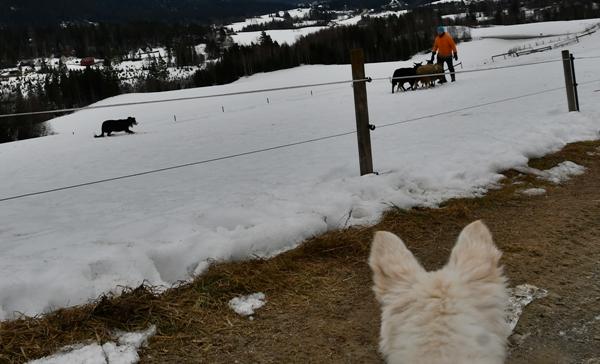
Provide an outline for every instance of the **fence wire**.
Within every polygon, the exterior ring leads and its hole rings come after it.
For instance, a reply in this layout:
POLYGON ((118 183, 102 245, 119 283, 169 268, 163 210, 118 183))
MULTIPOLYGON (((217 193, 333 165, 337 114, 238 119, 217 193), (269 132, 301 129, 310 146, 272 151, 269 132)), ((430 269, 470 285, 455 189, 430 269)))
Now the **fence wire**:
MULTIPOLYGON (((350 135, 358 133, 355 130, 350 131, 267 148, 194 162, 115 177, 98 180, 67 186, 28 193, 2 198, 0 198, 0 202, 4 202, 29 197, 109 182, 178 169, 220 161, 291 147, 350 135)), ((324 86, 348 83, 378 81, 389 80, 389 78, 377 78, 375 79, 367 78, 365 79, 333 82, 257 90, 182 98, 119 104, 83 108, 71 109, 75 111, 142 104, 209 98, 240 95, 247 94, 303 88, 324 86)), ((551 89, 517 96, 442 112, 386 124, 377 125, 377 128, 383 128, 449 114, 490 105, 506 102, 522 98, 556 91, 565 89, 563 87, 551 89)), ((499 69, 525 66, 562 61, 562 59, 554 60, 486 69, 461 71, 461 73, 490 71, 499 69)), ((599 80, 588 81, 577 84, 584 85, 597 82, 600 82, 600 78, 599 80)), ((9 116, 22 116, 26 114, 4 115, 4 117, 9 116)), ((51 112, 60 112, 65 110, 55 110, 51 112)))
MULTIPOLYGON (((497 67, 493 67, 484 69, 472 70, 461 70, 457 71, 455 70, 454 74, 470 73, 477 72, 482 72, 498 70, 518 67, 535 65, 547 63, 560 62, 567 61, 571 62, 571 58, 561 59, 543 61, 517 65, 513 65, 497 67)), ((415 76, 402 76, 400 77, 392 77, 384 78, 386 77, 378 78, 374 78, 373 81, 390 80, 398 80, 415 78, 415 76)), ((588 57, 574 57, 573 60, 584 59, 593 59, 600 58, 600 56, 590 56, 588 57)), ((451 74, 449 72, 447 73, 441 73, 422 75, 417 76, 439 76, 451 74)))
MULTIPOLYGON (((359 82, 365 82, 389 80, 393 78, 387 77, 369 78, 357 80, 348 80, 311 84, 290 86, 266 89, 252 90, 228 93, 186 97, 169 99, 161 99, 150 101, 144 101, 125 103, 106 105, 101 105, 43 111, 7 114, 0 115, 0 122, 2 118, 47 114, 62 113, 118 107, 148 104, 169 102, 176 101, 184 101, 201 99, 225 97, 277 91, 315 87, 320 87, 341 84, 351 84, 359 82)), ((544 61, 534 62, 516 65, 512 65, 497 67, 483 68, 485 69, 455 71, 456 74, 479 72, 483 72, 528 66, 532 66, 546 63, 550 63, 563 61, 563 59, 555 59, 544 61)), ((415 76, 407 76, 405 77, 395 77, 392 79, 397 80, 409 78, 413 78, 415 76)), ((433 74, 429 76, 443 75, 441 74, 433 74)))
MULTIPOLYGON (((142 172, 88 182, 62 187, 40 191, 13 196, 4 198, 0 198, 0 202, 10 201, 27 197, 40 195, 82 187, 120 180, 146 175, 178 169, 220 161, 276 150, 320 141, 356 134, 356 130, 306 140, 257 150, 220 157, 194 162, 142 172)), ((377 128, 383 128, 449 114, 490 105, 509 101, 564 89, 564 87, 556 88, 494 101, 485 103, 438 113, 423 116, 392 123, 377 125, 377 128)), ((600 80, 590 81, 581 84, 587 84, 600 81, 600 80)))
POLYGON ((564 86, 559 88, 556 88, 533 93, 522 95, 517 96, 495 101, 485 103, 462 108, 455 109, 450 111, 443 112, 415 118, 387 124, 377 125, 377 128, 382 128, 414 121, 435 117, 457 112, 468 110, 500 103, 522 98, 560 90, 564 90, 564 86))
POLYGON ((186 97, 169 99, 162 99, 150 101, 143 101, 127 103, 104 105, 90 106, 78 108, 73 108, 53 110, 33 112, 8 114, 0 115, 0 118, 45 114, 71 112, 86 110, 90 110, 107 108, 158 103, 177 101, 182 101, 233 96, 249 94, 270 92, 313 87, 318 87, 348 83, 365 82, 371 82, 370 77, 365 79, 338 81, 305 85, 300 85, 283 87, 266 89, 244 91, 228 93, 186 97))
MULTIPOLYGON (((566 89, 563 87, 558 87, 552 89, 516 96, 500 100, 493 101, 489 102, 456 109, 435 114, 428 115, 414 118, 392 123, 377 125, 376 128, 383 128, 391 126, 425 119, 444 115, 457 112, 468 110, 500 103, 537 95, 566 89)), ((600 82, 600 79, 599 79, 577 83, 577 86, 587 85, 590 84, 600 82)))
POLYGON ((198 165, 235 158, 280 149, 330 139, 348 135, 356 133, 356 131, 349 132, 326 136, 288 144, 277 146, 241 153, 220 157, 194 162, 168 167, 142 172, 116 177, 99 180, 68 186, 30 193, 4 198, 0 198, 0 202, 12 200, 26 197, 44 194, 87 186, 113 181, 126 179, 156 173, 198 165))
MULTIPOLYGON (((512 65, 497 67, 493 67, 481 69, 471 70, 461 70, 457 71, 455 70, 454 74, 458 74, 479 72, 483 72, 499 70, 519 67, 536 65, 548 63, 561 62, 566 60, 570 61, 570 59, 556 59, 552 60, 542 61, 523 64, 516 65, 512 65)), ((398 80, 402 79, 415 78, 414 74, 413 76, 391 77, 373 78, 373 81, 390 80, 398 80)), ((435 74, 417 75, 419 76, 436 76, 447 75, 450 73, 439 73, 435 74)))
POLYGON ((600 56, 586 56, 582 57, 574 57, 574 60, 579 60, 592 59, 596 59, 600 58, 600 56))

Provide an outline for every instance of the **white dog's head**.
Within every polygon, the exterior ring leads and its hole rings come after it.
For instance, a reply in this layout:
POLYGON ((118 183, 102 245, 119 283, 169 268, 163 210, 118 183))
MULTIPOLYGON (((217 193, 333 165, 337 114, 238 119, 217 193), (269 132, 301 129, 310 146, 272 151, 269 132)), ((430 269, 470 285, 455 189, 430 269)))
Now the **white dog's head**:
POLYGON ((506 280, 499 265, 501 253, 494 244, 489 230, 481 221, 475 221, 463 229, 445 267, 435 272, 426 272, 398 237, 388 232, 377 232, 374 238, 369 263, 374 273, 374 291, 382 307, 382 317, 380 351, 389 364, 496 364, 503 363, 506 355, 505 346, 510 329, 505 319, 505 311, 509 304, 506 280))

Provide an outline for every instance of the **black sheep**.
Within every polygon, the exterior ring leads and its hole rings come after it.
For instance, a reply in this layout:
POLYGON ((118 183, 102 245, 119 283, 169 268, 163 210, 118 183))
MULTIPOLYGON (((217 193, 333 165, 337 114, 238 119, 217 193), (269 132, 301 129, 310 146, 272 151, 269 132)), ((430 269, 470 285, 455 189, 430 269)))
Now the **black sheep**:
POLYGON ((414 63, 413 68, 404 68, 396 69, 393 74, 392 79, 392 93, 394 93, 394 89, 397 83, 398 85, 398 89, 406 90, 403 86, 405 82, 409 82, 410 86, 410 89, 412 89, 417 79, 418 78, 409 76, 416 76, 416 71, 419 66, 421 66, 421 63, 414 63), (401 77, 406 77, 408 78, 397 79, 401 77))

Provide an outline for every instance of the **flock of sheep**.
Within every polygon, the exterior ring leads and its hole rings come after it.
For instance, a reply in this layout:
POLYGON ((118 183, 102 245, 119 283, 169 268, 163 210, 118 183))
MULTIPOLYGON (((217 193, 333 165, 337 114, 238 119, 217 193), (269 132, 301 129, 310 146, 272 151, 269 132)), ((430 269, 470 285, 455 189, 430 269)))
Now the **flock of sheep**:
POLYGON ((409 89, 414 90, 419 87, 419 82, 423 85, 421 86, 427 88, 435 86, 435 81, 444 77, 444 72, 442 64, 433 64, 433 61, 428 60, 426 65, 422 65, 422 63, 414 63, 413 68, 400 68, 394 71, 392 78, 392 93, 394 93, 394 89, 397 83, 398 85, 396 92, 401 89, 406 92, 404 85, 407 81, 410 85, 409 89))

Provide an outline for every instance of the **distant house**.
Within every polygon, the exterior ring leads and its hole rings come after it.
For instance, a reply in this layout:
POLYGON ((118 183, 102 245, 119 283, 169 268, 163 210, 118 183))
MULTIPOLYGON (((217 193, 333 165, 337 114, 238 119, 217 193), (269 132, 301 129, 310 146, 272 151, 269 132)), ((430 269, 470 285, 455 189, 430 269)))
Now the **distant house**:
POLYGON ((153 49, 149 47, 144 47, 146 48, 141 48, 134 54, 133 58, 138 60, 150 58, 157 58, 160 56, 160 52, 158 49, 154 50, 153 49))
POLYGON ((60 56, 60 61, 62 64, 66 64, 71 61, 73 61, 76 59, 72 57, 68 57, 62 56, 61 58, 60 56))
POLYGON ((63 64, 65 64, 69 61, 72 61, 76 59, 76 51, 72 50, 68 50, 70 51, 65 51, 61 52, 61 56, 60 59, 63 64))
POLYGON ((83 66, 91 66, 95 64, 95 60, 91 57, 86 57, 88 58, 84 58, 80 61, 80 65, 83 66))

